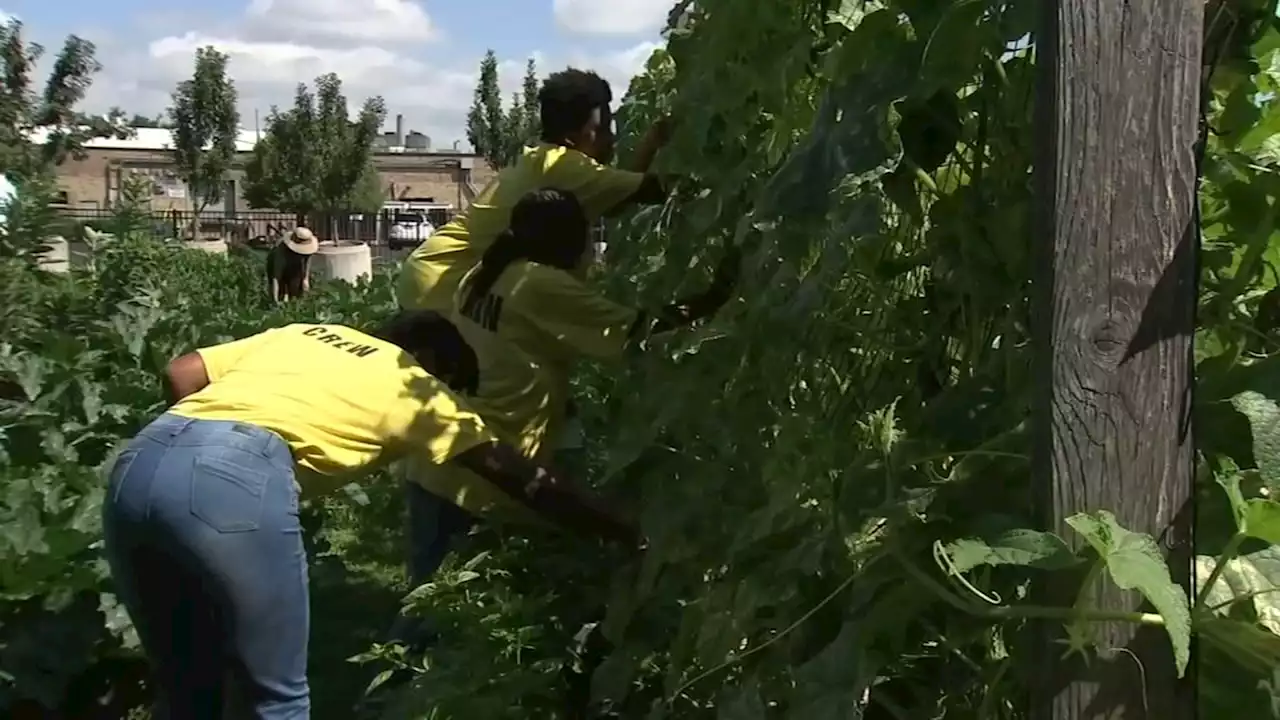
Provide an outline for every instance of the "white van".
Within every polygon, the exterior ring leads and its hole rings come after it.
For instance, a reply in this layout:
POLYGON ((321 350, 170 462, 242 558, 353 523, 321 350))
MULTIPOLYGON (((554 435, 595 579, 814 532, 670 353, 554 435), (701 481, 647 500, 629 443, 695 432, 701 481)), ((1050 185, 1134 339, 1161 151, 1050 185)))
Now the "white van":
POLYGON ((435 227, 428 219, 426 211, 411 209, 402 209, 394 212, 390 219, 390 224, 388 228, 388 245, 393 249, 398 249, 410 246, 415 247, 423 242, 435 231, 435 227))

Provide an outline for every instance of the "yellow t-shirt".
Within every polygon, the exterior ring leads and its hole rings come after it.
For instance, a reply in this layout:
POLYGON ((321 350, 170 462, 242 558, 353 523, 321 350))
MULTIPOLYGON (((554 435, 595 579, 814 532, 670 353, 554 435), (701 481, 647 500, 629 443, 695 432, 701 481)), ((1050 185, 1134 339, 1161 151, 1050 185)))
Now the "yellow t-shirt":
MULTIPOLYGON (((581 355, 603 360, 622 356, 639 312, 603 297, 569 272, 521 260, 507 267, 484 299, 473 307, 453 310, 450 318, 477 355, 480 379, 478 392, 467 401, 499 439, 519 449, 525 456, 548 465, 555 443, 548 442, 563 430, 572 361, 581 355)), ((469 470, 453 466, 423 467, 419 464, 409 468, 409 477, 433 493, 445 497, 463 496, 469 488, 486 486, 469 470)), ((488 516, 512 521, 537 522, 541 520, 523 506, 500 498, 485 509, 488 516)), ((458 290, 456 308, 461 308, 473 271, 465 276, 458 290)))
POLYGON ((608 361, 623 356, 640 311, 609 300, 567 271, 521 260, 506 268, 485 297, 470 305, 464 304, 474 271, 465 277, 459 288, 452 320, 476 352, 482 380, 471 405, 490 425, 502 428, 496 432, 518 437, 522 447, 542 448, 546 438, 557 436, 562 428, 564 408, 569 398, 569 379, 574 361, 581 357, 608 361))
POLYGON ((435 232, 403 262, 397 281, 397 299, 403 309, 430 309, 445 313, 451 310, 454 293, 463 276, 478 263, 483 253, 501 232, 508 227, 512 208, 528 192, 549 187, 572 193, 583 206, 590 221, 594 222, 634 194, 644 181, 644 174, 602 165, 580 151, 553 144, 543 143, 525 149, 514 164, 502 170, 462 213, 435 232))
MULTIPOLYGON (((357 473, 405 455, 438 466, 471 448, 497 441, 476 413, 444 383, 428 373, 410 355, 394 345, 347 327, 332 325, 292 324, 235 341, 197 350, 204 363, 210 384, 173 405, 169 412, 189 418, 238 421, 269 429, 287 441, 299 470, 299 482, 305 495, 329 492, 351 481, 357 473)), ((490 484, 471 474, 475 482, 490 484)), ((490 486, 485 491, 502 492, 490 486)))

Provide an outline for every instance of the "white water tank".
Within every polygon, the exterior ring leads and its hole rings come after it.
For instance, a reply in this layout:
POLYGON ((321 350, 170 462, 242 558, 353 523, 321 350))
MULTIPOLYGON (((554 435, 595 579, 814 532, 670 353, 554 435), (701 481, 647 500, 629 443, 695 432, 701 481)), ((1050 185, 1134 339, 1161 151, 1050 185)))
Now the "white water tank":
POLYGON ((67 273, 70 269, 70 245, 64 238, 55 236, 45 239, 43 243, 44 248, 37 250, 37 262, 40 269, 48 272, 61 273, 67 273))
POLYGON ((311 262, 313 277, 318 280, 337 279, 355 285, 361 277, 370 278, 372 274, 372 256, 370 246, 364 242, 346 241, 327 241, 321 243, 311 262))

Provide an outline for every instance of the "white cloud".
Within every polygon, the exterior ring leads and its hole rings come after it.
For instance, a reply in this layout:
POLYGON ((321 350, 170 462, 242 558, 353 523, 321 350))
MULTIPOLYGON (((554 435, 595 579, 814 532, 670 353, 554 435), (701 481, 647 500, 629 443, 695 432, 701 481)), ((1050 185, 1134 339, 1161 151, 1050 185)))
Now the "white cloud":
POLYGON ((674 0, 554 0, 553 9, 557 24, 567 30, 577 33, 603 35, 637 35, 656 32, 663 27, 674 4, 674 0))
MULTIPOLYGON (((304 0, 254 0, 242 19, 215 30, 187 29, 149 41, 100 39, 99 58, 105 68, 89 89, 84 108, 100 112, 116 105, 128 112, 154 116, 170 106, 170 96, 177 83, 190 77, 196 49, 211 44, 230 55, 229 72, 239 91, 243 126, 250 128, 274 105, 289 106, 297 83, 312 84, 316 76, 333 71, 341 77, 347 98, 355 105, 375 94, 387 100, 389 127, 397 114, 404 114, 406 128, 428 134, 434 147, 451 148, 456 140, 465 149, 465 117, 473 98, 480 57, 449 55, 444 63, 431 60, 440 51, 415 45, 398 46, 362 38, 374 22, 362 29, 348 24, 346 39, 334 35, 351 11, 339 0, 318 0, 317 4, 303 6, 304 0), (274 13, 293 13, 311 18, 307 23, 298 23, 293 30, 310 25, 317 31, 271 34, 262 25, 274 13)), ((570 66, 595 69, 612 82, 616 99, 621 99, 632 75, 639 71, 657 43, 645 42, 604 54, 583 52, 533 53, 539 77, 570 66)), ((521 88, 527 57, 500 58, 499 71, 504 101, 521 88)), ((346 0, 371 17, 377 8, 396 8, 410 5, 400 0, 346 0)))
POLYGON ((252 28, 272 37, 299 37, 382 42, 422 42, 435 37, 434 25, 420 4, 407 0, 252 0, 246 12, 247 21, 252 28))
MULTIPOLYGON (((652 52, 662 46, 659 42, 645 41, 617 51, 598 53, 571 50, 550 58, 543 52, 533 53, 538 75, 542 78, 551 73, 570 67, 595 71, 611 84, 615 108, 626 93, 632 78, 643 70, 646 63, 652 52)), ((510 97, 511 93, 520 91, 526 68, 526 59, 500 61, 499 74, 504 100, 510 97)))
POLYGON ((659 43, 645 41, 625 49, 599 55, 577 52, 569 54, 569 64, 577 67, 593 70, 609 81, 612 87, 615 105, 620 101, 627 91, 632 78, 643 71, 645 64, 654 51, 663 46, 659 43))
POLYGON ((176 77, 184 78, 190 74, 197 49, 206 46, 214 46, 229 56, 229 66, 233 77, 250 80, 254 84, 286 83, 292 85, 329 72, 339 73, 345 82, 358 84, 364 81, 376 81, 380 74, 395 71, 413 72, 422 69, 414 62, 381 48, 366 46, 342 49, 322 48, 288 42, 256 42, 233 38, 217 38, 189 32, 181 36, 164 37, 149 44, 149 57, 160 66, 173 69, 176 77))

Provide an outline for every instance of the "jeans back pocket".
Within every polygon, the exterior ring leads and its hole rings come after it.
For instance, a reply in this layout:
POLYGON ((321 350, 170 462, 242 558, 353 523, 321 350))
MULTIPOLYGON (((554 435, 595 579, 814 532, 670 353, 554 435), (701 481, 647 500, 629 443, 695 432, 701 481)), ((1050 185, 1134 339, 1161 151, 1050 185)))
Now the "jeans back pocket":
MULTIPOLYGON (((225 533, 254 531, 260 527, 267 487, 271 479, 270 473, 247 462, 238 462, 226 456, 214 458, 196 456, 192 470, 190 507, 193 514, 216 531, 225 533)), ((254 457, 246 453, 246 459, 254 457)))

